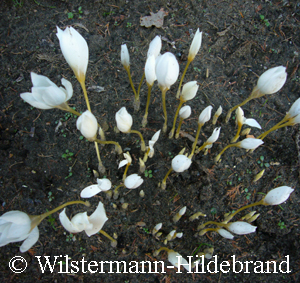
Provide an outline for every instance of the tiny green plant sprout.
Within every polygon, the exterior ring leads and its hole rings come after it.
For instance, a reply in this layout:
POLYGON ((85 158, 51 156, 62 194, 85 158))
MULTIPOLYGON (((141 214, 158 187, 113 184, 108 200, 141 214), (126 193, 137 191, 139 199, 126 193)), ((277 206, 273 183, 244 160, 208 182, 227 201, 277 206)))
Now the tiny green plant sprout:
MULTIPOLYGON (((211 123, 213 105, 202 106, 194 118, 187 119, 194 114, 190 105, 184 105, 196 97, 200 83, 195 80, 184 82, 187 69, 198 53, 202 43, 202 33, 198 28, 190 45, 187 62, 180 78, 180 66, 175 55, 169 51, 161 54, 162 46, 162 38, 156 35, 150 43, 144 65, 144 69, 133 73, 142 73, 137 92, 131 76, 129 51, 126 44, 121 44, 121 62, 127 73, 130 85, 134 94, 134 109, 139 116, 140 99, 145 99, 145 112, 138 117, 141 121, 135 121, 136 131, 132 129, 133 124, 132 109, 119 105, 114 114, 116 129, 122 133, 139 135, 134 138, 130 135, 118 134, 120 143, 126 138, 131 140, 124 153, 118 141, 108 141, 93 111, 96 105, 91 106, 86 86, 87 69, 89 61, 89 50, 86 40, 73 27, 67 27, 64 31, 57 27, 57 36, 62 54, 73 72, 81 88, 85 104, 82 109, 70 107, 68 103, 73 98, 73 87, 71 82, 63 78, 60 87, 45 76, 31 72, 31 81, 33 86, 30 92, 21 93, 21 98, 32 106, 44 110, 57 109, 67 112, 65 119, 77 129, 79 146, 86 146, 88 142, 95 147, 94 160, 82 159, 81 163, 89 162, 81 174, 86 181, 90 183, 93 172, 97 182, 75 188, 72 192, 79 190, 81 198, 102 198, 93 212, 85 211, 78 211, 68 216, 70 212, 65 209, 68 205, 83 204, 89 207, 90 203, 79 200, 67 202, 41 215, 32 215, 16 210, 4 213, 0 218, 0 246, 15 242, 23 242, 20 248, 21 253, 27 251, 39 240, 38 226, 44 218, 51 216, 47 222, 53 227, 55 219, 52 215, 60 209, 59 218, 61 225, 56 230, 64 229, 70 233, 66 236, 66 241, 72 241, 77 233, 85 232, 88 238, 99 233, 108 238, 115 249, 117 245, 117 234, 109 235, 102 229, 108 219, 104 206, 109 205, 127 215, 134 204, 127 199, 135 193, 141 203, 148 198, 161 194, 161 205, 170 205, 181 194, 171 186, 166 193, 167 184, 174 183, 173 176, 184 172, 188 177, 196 171, 195 167, 199 164, 218 139, 222 139, 220 116, 223 110, 222 105, 216 110, 211 123), (157 94, 162 96, 163 121, 155 130, 147 127, 151 94, 156 83, 158 87, 157 94), (180 84, 176 93, 179 101, 172 120, 172 128, 167 136, 168 118, 166 103, 168 93, 173 93, 171 89, 176 83, 180 84), (114 167, 106 171, 100 156, 99 144, 115 147, 104 156, 116 161, 114 167), (186 127, 193 119, 197 121, 189 133, 190 143, 183 146, 178 140, 169 140, 167 137, 179 139, 182 135, 181 127, 186 127), (158 176, 165 176, 159 185, 147 190, 158 176), (171 160, 171 168, 166 172, 160 169, 166 166, 161 160, 171 160), (140 91, 145 78, 147 87, 143 97, 140 91), (209 122, 216 126, 210 127, 210 136, 204 132, 209 122), (97 157, 98 170, 91 170, 97 157), (199 140, 200 132, 205 137, 204 141, 199 140), (172 144, 174 148, 166 148, 166 144, 172 144), (179 115, 179 123, 176 130, 176 123, 179 115), (69 117, 76 117, 76 123, 69 117), (143 186, 143 190, 134 190, 143 186), (148 139, 145 144, 144 135, 148 139), (175 197, 162 196, 168 194, 175 197), (143 128, 139 130, 140 123, 143 128), (153 162, 149 164, 151 157, 153 162)), ((185 244, 185 238, 188 233, 192 233, 196 229, 187 230, 185 222, 200 221, 197 235, 202 236, 209 231, 215 232, 227 239, 233 239, 235 235, 244 235, 255 232, 257 227, 252 224, 260 215, 254 211, 249 212, 237 221, 232 222, 233 217, 242 211, 255 206, 272 206, 281 204, 289 198, 294 189, 287 186, 281 186, 270 191, 259 201, 243 206, 236 210, 224 215, 223 221, 208 221, 203 223, 204 217, 218 219, 223 210, 213 202, 207 212, 181 202, 169 215, 168 226, 163 223, 150 223, 151 229, 143 228, 144 236, 155 239, 157 245, 165 245, 157 248, 148 247, 153 250, 155 258, 163 251, 167 252, 169 262, 176 267, 180 264, 188 266, 187 261, 177 252, 173 250, 175 240, 185 244)), ((256 85, 248 98, 243 102, 229 110, 226 120, 230 119, 231 113, 236 110, 237 131, 229 144, 223 148, 214 160, 217 164, 226 150, 232 147, 253 150, 262 145, 264 137, 273 131, 286 126, 292 126, 300 122, 300 98, 294 103, 287 114, 280 122, 257 138, 242 137, 250 132, 242 128, 244 124, 258 129, 262 128, 254 118, 245 118, 241 106, 252 99, 275 93, 283 87, 287 76, 285 67, 279 66, 268 70, 260 76, 256 85)), ((72 161, 75 157, 73 152, 64 149, 63 155, 57 157, 72 161)), ((199 255, 209 259, 214 253, 213 247, 200 251, 199 255)), ((247 204, 253 196, 246 187, 243 192, 242 199, 247 204)), ((125 216, 126 223, 122 223, 123 218, 118 220, 120 224, 111 227, 121 226, 120 231, 131 224, 125 216)), ((69 168, 67 179, 77 172, 74 166, 77 160, 69 168)), ((57 200, 50 191, 46 195, 52 204, 57 200)), ((277 229, 285 229, 284 221, 279 221, 277 229)), ((254 177, 254 183, 263 175, 262 171, 254 177)), ((258 161, 266 167, 265 159, 260 157, 258 161)), ((184 183, 185 192, 189 193, 189 184, 184 183)), ((190 268, 194 268, 199 261, 191 262, 190 268)), ((82 8, 78 7, 78 16, 82 15, 82 8)), ((217 181, 226 183, 230 178, 217 181)), ((160 209, 154 204, 151 210, 160 209)), ((101 109, 107 105, 96 104, 101 109)), ((244 168, 245 172, 250 173, 249 168, 244 168)), ((111 222, 116 218, 111 214, 111 222)), ((224 196, 216 195, 216 199, 224 196)), ((127 27, 133 26, 127 22, 127 27)), ((199 190, 203 189, 199 183, 199 190)))

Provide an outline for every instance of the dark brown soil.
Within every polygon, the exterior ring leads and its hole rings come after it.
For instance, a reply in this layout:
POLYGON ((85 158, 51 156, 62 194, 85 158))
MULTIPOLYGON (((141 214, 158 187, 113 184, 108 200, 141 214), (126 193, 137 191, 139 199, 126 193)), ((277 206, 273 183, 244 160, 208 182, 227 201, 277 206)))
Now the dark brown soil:
MULTIPOLYGON (((0 260, 2 282, 153 282, 300 282, 299 235, 299 127, 295 126, 273 132, 264 140, 265 144, 251 154, 241 149, 232 148, 225 152, 221 162, 215 166, 213 159, 221 149, 229 143, 236 131, 234 119, 224 123, 226 112, 247 97, 255 85, 259 75, 269 68, 281 65, 287 66, 288 80, 280 92, 250 102, 243 107, 246 118, 254 117, 265 131, 282 119, 300 93, 299 52, 300 41, 299 34, 300 7, 297 1, 193 1, 86 1, 7 0, 1 4, 0 51, 2 66, 0 71, 1 107, 0 116, 1 214, 11 210, 20 210, 36 216, 67 201, 80 199, 80 190, 97 182, 92 172, 97 169, 97 159, 93 144, 81 139, 76 127, 76 119, 59 110, 39 110, 22 101, 19 93, 31 91, 30 71, 47 76, 59 86, 62 76, 72 82, 75 93, 69 103, 79 111, 86 111, 85 101, 79 84, 62 55, 56 35, 56 25, 64 29, 68 24, 77 29, 87 41, 90 55, 86 83, 87 87, 100 86, 105 88, 104 92, 88 92, 93 112, 101 123, 108 123, 107 139, 117 141, 132 154, 133 162, 128 174, 138 173, 138 159, 141 155, 137 136, 114 133, 115 113, 124 105, 133 116, 134 122, 133 129, 140 129, 147 142, 163 124, 161 93, 155 83, 147 128, 140 127, 146 103, 147 87, 144 82, 141 91, 141 110, 135 114, 133 110, 133 94, 125 71, 120 62, 120 45, 126 43, 130 51, 133 82, 137 88, 142 74, 149 42, 158 34, 164 38, 162 52, 170 51, 176 55, 182 72, 186 63, 192 33, 199 27, 203 34, 202 46, 198 55, 189 68, 184 81, 197 80, 200 86, 197 96, 191 103, 193 113, 190 119, 183 124, 183 131, 195 137, 198 115, 208 105, 214 106, 213 114, 221 104, 224 111, 217 125, 222 127, 220 137, 207 156, 197 155, 188 171, 181 174, 172 173, 168 179, 166 192, 157 187, 170 167, 172 158, 185 146, 189 153, 193 144, 187 137, 171 141, 163 134, 155 145, 156 153, 147 163, 147 170, 152 170, 152 178, 143 176, 145 181, 141 187, 135 190, 122 189, 119 200, 109 200, 102 193, 92 198, 88 214, 92 213, 99 201, 103 202, 109 219, 103 228, 108 234, 118 234, 118 247, 112 248, 108 239, 99 234, 88 238, 83 231, 70 240, 69 233, 60 225, 57 212, 39 225, 40 235, 38 242, 28 253, 19 253, 20 242, 1 247, 0 260), (194 253, 199 246, 201 252, 207 244, 213 246, 219 262, 230 260, 234 254, 239 261, 276 261, 278 265, 289 255, 290 273, 251 273, 240 272, 193 274, 179 273, 167 268, 166 273, 146 274, 115 273, 95 274, 85 273, 61 274, 57 264, 54 272, 41 272, 36 256, 69 256, 72 260, 101 261, 130 261, 162 260, 169 266, 166 251, 154 258, 153 252, 164 245, 162 240, 174 228, 184 236, 165 245, 186 257, 194 253), (196 238, 197 225, 204 222, 204 218, 190 222, 188 217, 199 210, 208 215, 205 220, 222 221, 224 214, 261 199, 263 194, 282 184, 296 189, 288 201, 280 206, 254 208, 261 216, 254 222, 257 232, 244 236, 236 236, 232 242, 213 232, 196 238), (140 27, 140 18, 162 9, 168 12, 162 29, 140 27), (16 255, 24 257, 29 265, 23 273, 15 274, 8 267, 10 259, 16 255), (161 241, 149 233, 158 222, 163 222, 161 241), (183 206, 187 206, 187 212, 177 224, 172 223, 173 216, 183 206), (256 183, 251 181, 262 168, 266 169, 263 178, 256 183), (61 157, 67 150, 75 154, 70 160, 61 157), (60 118, 63 123, 58 132, 54 131, 60 118), (122 201, 129 204, 127 211, 122 208, 122 201), (138 195, 141 189, 146 193, 144 199, 138 195), (68 19, 68 12, 73 12, 73 19, 68 19), (175 42, 175 50, 169 42, 175 42), (77 13, 81 6, 83 14, 77 13)), ((101 158, 107 170, 106 176, 117 186, 122 178, 123 169, 117 170, 120 159, 112 146, 101 147, 101 158)), ((167 94, 167 107, 170 129, 178 101, 174 98, 179 84, 175 84, 167 94)), ((208 122, 199 135, 202 142, 212 134, 214 126, 208 122)), ((75 205, 67 208, 68 216, 86 210, 83 206, 75 205)), ((257 136, 264 131, 253 128, 251 134, 257 136)))

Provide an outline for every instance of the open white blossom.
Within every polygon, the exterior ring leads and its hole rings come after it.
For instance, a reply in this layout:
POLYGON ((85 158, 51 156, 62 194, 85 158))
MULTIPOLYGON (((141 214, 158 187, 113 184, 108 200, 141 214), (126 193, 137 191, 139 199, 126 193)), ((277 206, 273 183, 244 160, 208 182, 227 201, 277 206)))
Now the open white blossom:
POLYGON ((21 93, 20 95, 22 99, 34 107, 45 110, 54 108, 58 107, 62 104, 66 103, 73 95, 73 91, 72 84, 66 79, 62 78, 61 82, 64 87, 57 87, 57 85, 53 83, 50 79, 45 76, 41 75, 31 72, 31 79, 33 86, 31 89, 31 92, 21 93))
POLYGON ((100 231, 105 223, 108 219, 102 202, 99 202, 99 203, 96 209, 91 216, 87 216, 87 212, 79 213, 72 217, 71 221, 70 221, 66 214, 65 209, 59 214, 60 221, 62 225, 65 229, 71 233, 78 233, 83 231, 87 232, 86 233, 89 237, 95 234, 100 231))
POLYGON ((101 179, 97 179, 97 184, 95 185, 91 185, 82 190, 80 196, 83 198, 89 198, 94 196, 100 192, 102 191, 106 191, 110 190, 112 185, 110 180, 109 180, 105 178, 101 179))

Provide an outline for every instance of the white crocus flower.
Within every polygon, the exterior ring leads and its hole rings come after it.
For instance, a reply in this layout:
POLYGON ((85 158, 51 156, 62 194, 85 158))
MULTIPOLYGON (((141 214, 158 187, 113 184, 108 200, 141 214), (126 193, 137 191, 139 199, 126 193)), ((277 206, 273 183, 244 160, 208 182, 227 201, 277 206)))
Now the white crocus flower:
POLYGON ((67 62, 70 66, 75 74, 75 75, 79 81, 85 81, 86 72, 88 64, 89 52, 88 46, 86 41, 73 27, 68 27, 63 31, 57 26, 57 36, 59 40, 61 50, 67 62))
POLYGON ((78 117, 76 124, 77 128, 85 138, 91 141, 95 140, 97 134, 98 126, 97 120, 93 114, 88 110, 86 110, 86 111, 82 113, 82 115, 78 117))
POLYGON ((216 142, 219 137, 220 132, 221 128, 222 127, 219 127, 215 128, 211 136, 208 138, 206 142, 210 144, 212 144, 216 142))
POLYGON ((130 58, 127 46, 128 45, 124 44, 122 45, 121 46, 121 62, 124 67, 127 68, 130 66, 130 58))
POLYGON ((154 39, 150 42, 149 47, 147 54, 147 58, 149 58, 152 54, 156 59, 159 55, 161 50, 162 44, 161 37, 157 35, 154 39))
POLYGON ((45 76, 41 75, 31 72, 31 79, 33 86, 30 92, 20 94, 21 98, 34 107, 45 110, 46 109, 51 109, 56 107, 61 109, 60 105, 64 104, 72 97, 73 91, 72 84, 68 81, 66 79, 62 78, 61 82, 64 87, 57 87, 57 85, 53 83, 50 79, 45 76))
POLYGON ((215 113, 213 117, 213 119, 212 124, 215 125, 219 116, 221 115, 223 110, 221 105, 220 107, 219 105, 219 107, 215 113))
POLYGON ((90 198, 102 191, 106 191, 110 190, 112 185, 111 181, 105 178, 101 179, 97 179, 97 184, 95 185, 91 185, 87 187, 81 191, 80 196, 83 198, 90 198))
POLYGON ((148 86, 152 86, 153 85, 155 80, 157 79, 156 76, 155 68, 156 62, 154 55, 150 55, 147 59, 145 66, 145 75, 146 81, 148 86))
POLYGON ((122 107, 117 113, 116 111, 115 117, 117 125, 117 127, 121 132, 126 133, 130 132, 133 122, 132 116, 128 113, 125 107, 122 107))
POLYGON ((282 88, 286 81, 287 77, 286 68, 283 66, 279 66, 270 69, 264 72, 259 78, 256 86, 260 93, 264 95, 267 94, 272 94, 278 91, 282 88))
POLYGON ((293 117, 295 117, 300 114, 300 98, 298 98, 293 104, 287 114, 288 116, 292 118, 293 117))
POLYGON ((81 213, 76 214, 70 221, 66 214, 65 209, 59 214, 60 221, 62 225, 65 229, 71 233, 78 233, 83 231, 87 232, 86 233, 89 237, 95 234, 100 231, 105 223, 108 219, 102 202, 99 202, 98 206, 91 216, 87 216, 87 212, 81 213))
POLYGON ((130 164, 132 163, 132 159, 128 151, 127 153, 123 153, 123 155, 125 159, 120 162, 119 165, 118 169, 128 164, 128 163, 130 164))
POLYGON ((228 239, 232 240, 234 237, 230 232, 226 230, 221 228, 217 228, 216 231, 223 237, 227 239, 228 239))
POLYGON ((31 221, 30 217, 26 213, 19 211, 10 211, 3 214, 0 218, 0 247, 7 245, 7 244, 22 241, 24 241, 20 247, 20 252, 25 252, 29 250, 38 240, 39 236, 39 231, 37 225, 31 230, 31 221))
POLYGON ((257 227, 250 224, 246 222, 238 221, 237 222, 229 223, 228 224, 226 228, 231 232, 238 235, 243 235, 255 232, 257 227))
POLYGON ((289 198, 290 194, 295 190, 290 187, 286 186, 283 186, 273 189, 267 193, 268 194, 264 197, 263 202, 264 205, 278 205, 284 202, 289 198))
POLYGON ((143 182, 144 180, 139 176, 137 175, 139 174, 132 174, 128 176, 127 176, 124 182, 125 187, 129 189, 135 189, 140 186, 143 182))
POLYGON ((206 107, 204 110, 203 110, 199 116, 198 123, 199 121, 199 124, 203 125, 210 120, 211 116, 211 112, 213 107, 211 106, 206 107))
POLYGON ((184 155, 177 155, 172 159, 172 163, 171 165, 173 170, 176 172, 180 173, 186 170, 190 167, 191 163, 191 159, 184 155))
POLYGON ((169 52, 167 52, 157 58, 156 67, 156 75, 158 83, 160 89, 165 89, 167 90, 177 81, 179 73, 179 65, 175 55, 169 52))
POLYGON ((261 129, 261 127, 258 122, 254 119, 250 118, 248 119, 244 117, 244 112, 241 107, 238 107, 236 111, 236 120, 238 125, 243 126, 241 125, 245 124, 249 126, 254 127, 261 129))
POLYGON ((171 251, 168 251, 168 261, 174 266, 178 268, 178 264, 179 262, 181 267, 182 265, 188 272, 189 270, 189 264, 186 259, 185 259, 178 253, 173 250, 169 250, 171 251))
POLYGON ((186 119, 190 117, 191 113, 191 107, 188 105, 184 106, 179 110, 179 117, 182 119, 186 119))
POLYGON ((192 81, 185 84, 184 85, 182 89, 180 96, 184 102, 185 101, 191 100, 196 96, 199 86, 197 83, 197 81, 192 81))
POLYGON ((199 28, 198 28, 192 42, 189 50, 188 59, 189 61, 193 61, 199 50, 201 46, 202 40, 202 32, 199 31, 199 28))
POLYGON ((158 131, 154 134, 149 142, 149 147, 150 151, 149 149, 148 157, 151 158, 153 157, 155 151, 154 150, 154 145, 157 141, 159 137, 161 130, 158 131))
POLYGON ((264 143, 262 140, 253 138, 247 138, 241 141, 236 144, 238 147, 243 148, 249 150, 255 149, 264 143))

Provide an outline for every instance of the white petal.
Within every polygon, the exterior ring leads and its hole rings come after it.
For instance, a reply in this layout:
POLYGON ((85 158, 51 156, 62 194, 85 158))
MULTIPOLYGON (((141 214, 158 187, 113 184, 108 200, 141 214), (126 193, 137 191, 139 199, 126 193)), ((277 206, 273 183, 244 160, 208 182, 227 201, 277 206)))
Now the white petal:
POLYGON ((14 210, 15 211, 10 211, 3 214, 0 218, 0 220, 3 220, 7 222, 11 222, 16 224, 25 225, 25 224, 30 226, 31 222, 30 217, 25 213, 20 211, 14 210))
POLYGON ((154 55, 150 55, 152 56, 149 56, 146 62, 145 67, 145 77, 148 85, 152 86, 155 80, 156 80, 156 76, 155 67, 156 61, 154 55))
POLYGON ((104 179, 97 179, 97 181, 98 185, 102 192, 103 191, 107 191, 111 189, 112 184, 110 180, 106 178, 102 178, 104 179))
POLYGON ((224 229, 220 228, 216 230, 218 231, 217 232, 223 237, 227 239, 233 239, 234 237, 230 232, 224 229))
POLYGON ((41 75, 39 75, 33 72, 31 72, 31 80, 34 87, 43 87, 56 86, 48 77, 41 75))
POLYGON ((81 198, 90 198, 94 196, 100 192, 101 192, 101 190, 98 185, 91 185, 82 190, 80 194, 81 198))
POLYGON ((20 96, 21 98, 32 106, 36 108, 45 110, 50 109, 54 108, 53 107, 46 104, 44 102, 38 101, 33 97, 32 93, 26 92, 28 93, 21 93, 20 96))
POLYGON ((91 216, 87 217, 89 218, 89 222, 93 225, 92 228, 88 229, 85 229, 86 234, 90 237, 100 231, 105 223, 108 219, 102 202, 99 202, 99 203, 96 209, 91 216))
POLYGON ((216 142, 219 137, 220 132, 221 128, 222 127, 217 127, 219 128, 215 128, 212 134, 208 139, 207 142, 211 144, 215 142, 216 142))
POLYGON ((39 237, 39 230, 37 226, 30 232, 30 233, 25 241, 24 241, 20 247, 20 252, 24 253, 25 252, 27 251, 38 241, 39 237))
POLYGON ((300 98, 298 98, 293 104, 290 109, 288 113, 291 116, 289 117, 294 117, 298 115, 299 113, 300 115, 300 98))
POLYGON ((84 213, 78 213, 71 219, 71 223, 80 231, 82 231, 86 229, 91 229, 92 227, 92 225, 89 221, 89 219, 87 215, 87 212, 82 212, 84 213))
POLYGON ((243 123, 244 124, 248 125, 252 127, 255 127, 261 129, 261 128, 260 124, 254 119, 250 118, 249 119, 245 119, 243 123))
POLYGON ((64 207, 64 210, 59 214, 59 218, 62 225, 65 229, 71 233, 77 233, 83 231, 77 228, 69 219, 66 214, 65 209, 64 207))
POLYGON ((157 142, 158 139, 160 135, 161 130, 158 131, 152 136, 151 141, 156 142, 157 142))
POLYGON ((119 164, 118 170, 119 169, 124 166, 128 164, 128 161, 125 159, 126 160, 122 160, 119 164))
POLYGON ((73 88, 71 82, 70 82, 67 80, 63 78, 61 80, 62 85, 66 88, 65 89, 67 94, 65 102, 66 101, 67 101, 72 97, 73 93, 73 88))

